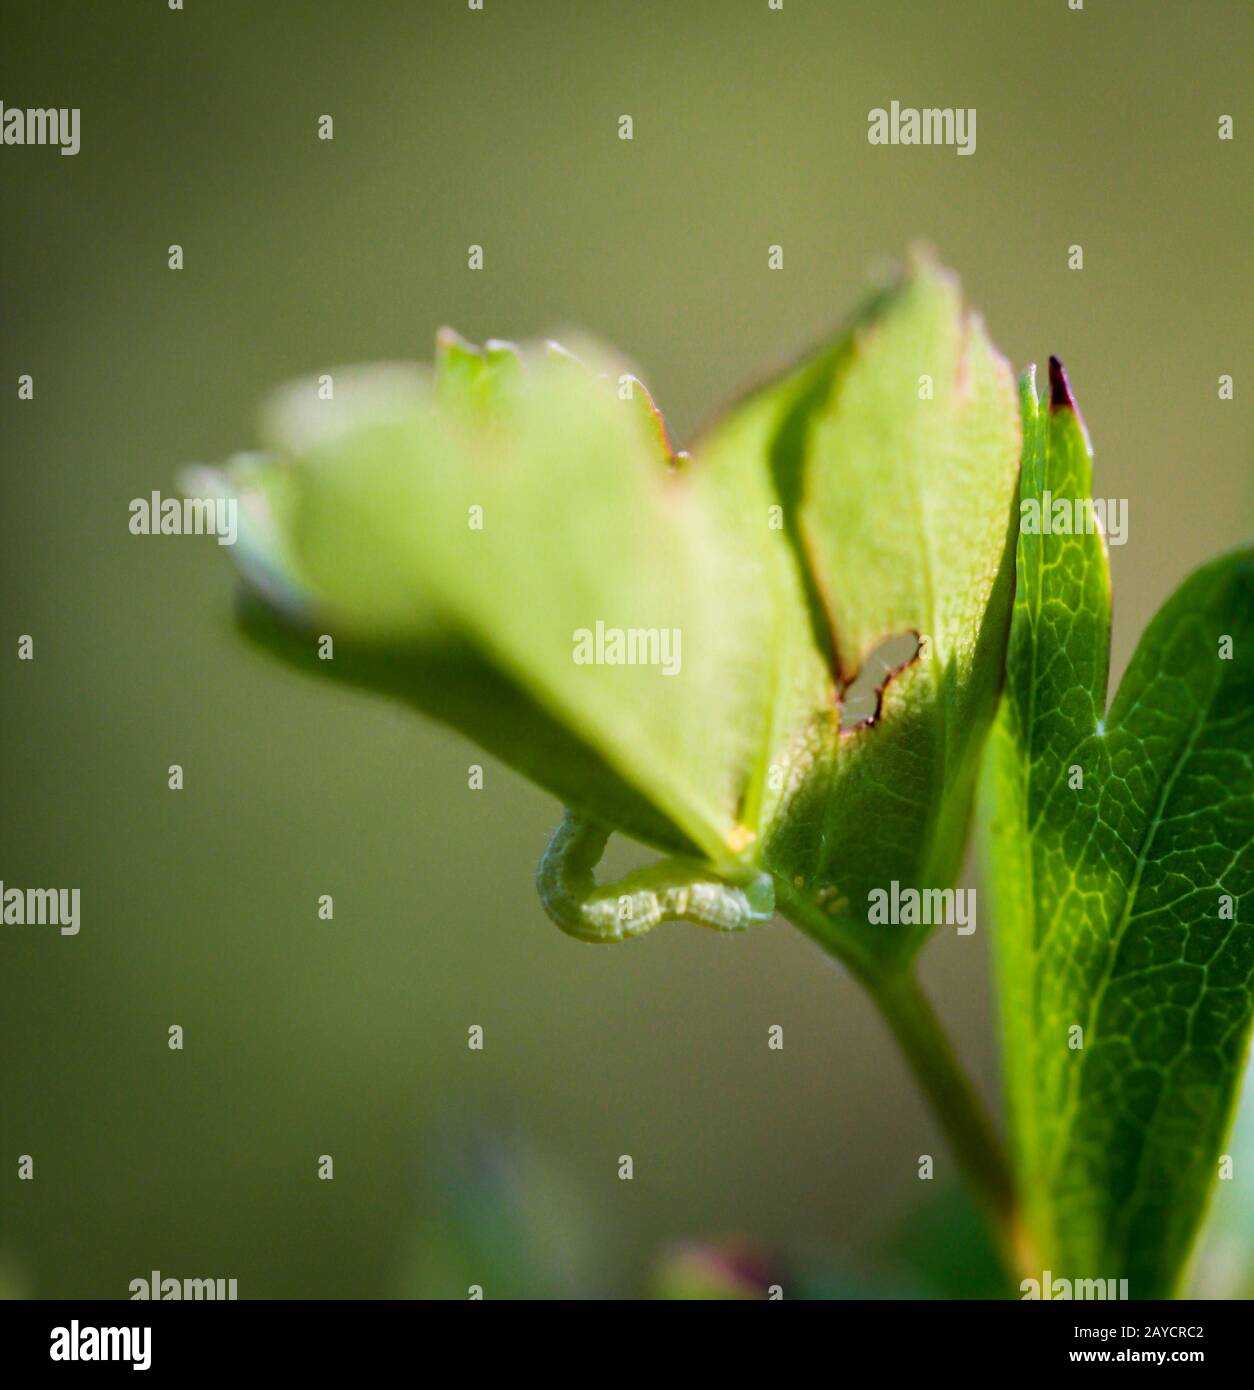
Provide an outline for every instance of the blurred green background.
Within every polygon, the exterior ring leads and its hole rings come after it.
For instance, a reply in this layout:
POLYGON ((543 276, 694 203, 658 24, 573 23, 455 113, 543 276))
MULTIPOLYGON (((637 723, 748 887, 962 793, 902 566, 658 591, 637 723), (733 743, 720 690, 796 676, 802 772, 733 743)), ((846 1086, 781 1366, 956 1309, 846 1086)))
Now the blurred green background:
MULTIPOLYGON (((644 1294, 672 1242, 746 1237, 768 1266, 829 1292, 980 1292, 985 1278, 962 1211, 923 1199, 953 1168, 884 1032, 856 987, 785 923, 731 941, 679 927, 623 949, 586 949, 548 924, 531 889, 534 866, 559 807, 491 761, 482 792, 466 788, 478 751, 393 707, 270 665, 232 632, 232 572, 212 543, 129 535, 128 500, 174 487, 175 468, 253 444, 255 404, 273 383, 357 359, 426 357, 443 322, 476 340, 589 329, 634 357, 680 440, 745 384, 834 328, 879 263, 923 237, 955 268, 1013 363, 1063 356, 1094 438, 1101 495, 1130 498, 1130 544, 1113 552, 1116 676, 1148 617, 1190 568, 1248 533, 1253 432, 1250 355, 1254 10, 1246 3, 911 3, 560 3, 556 0, 350 4, 316 0, 110 3, 5 0, 0 70, 5 104, 82 107, 82 153, 1 147, 0 408, 3 448, 0 875, 11 884, 81 887, 82 934, 0 926, 0 1289, 43 1296, 121 1297, 146 1272, 238 1278, 241 1297, 511 1294, 644 1294), (978 153, 868 145, 867 110, 892 101, 978 108, 978 153), (916 1180, 923 1152, 938 1154, 936 1184, 916 1180), (36 660, 16 661, 18 634, 34 635, 36 660), (17 1181, 17 1155, 34 1155, 35 1182, 17 1181), (1236 400, 1217 399, 1222 372, 1236 374, 1236 400), (1216 139, 1220 114, 1235 116, 1235 141, 1216 139), (469 244, 485 247, 485 270, 467 270, 469 244), (784 246, 784 270, 767 271, 769 244, 784 246), (469 1025, 485 1028, 484 1052, 467 1050, 469 1025), (185 270, 167 269, 169 244, 184 246, 185 270)), ((984 1089, 996 1095, 984 923, 973 938, 939 937, 923 974, 984 1089)))

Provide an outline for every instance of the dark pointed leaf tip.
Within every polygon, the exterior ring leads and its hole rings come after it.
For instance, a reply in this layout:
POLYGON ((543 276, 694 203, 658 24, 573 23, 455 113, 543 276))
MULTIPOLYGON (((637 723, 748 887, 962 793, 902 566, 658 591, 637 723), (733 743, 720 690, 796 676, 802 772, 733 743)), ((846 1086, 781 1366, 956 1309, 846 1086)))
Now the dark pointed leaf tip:
POLYGON ((1064 366, 1056 356, 1051 355, 1049 362, 1050 391, 1051 410, 1069 409, 1076 412, 1076 405, 1064 366))

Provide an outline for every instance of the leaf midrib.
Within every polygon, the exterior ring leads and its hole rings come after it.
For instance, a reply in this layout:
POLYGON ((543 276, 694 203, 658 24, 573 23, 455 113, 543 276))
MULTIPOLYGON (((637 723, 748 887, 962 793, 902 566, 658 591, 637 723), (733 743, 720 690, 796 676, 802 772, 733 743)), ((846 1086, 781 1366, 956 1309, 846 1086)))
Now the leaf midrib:
MULTIPOLYGON (((1125 893, 1117 927, 1110 938, 1102 977, 1091 994, 1085 1025, 1085 1039, 1090 1040, 1108 989, 1114 977, 1114 966, 1132 918, 1136 899, 1155 839, 1163 823, 1164 810, 1181 772, 1191 758, 1198 739, 1209 718, 1216 694, 1213 687, 1205 703, 1201 706, 1188 737, 1181 749, 1168 776, 1164 778, 1154 815, 1148 819, 1132 877, 1125 893)), ((1061 1137, 1069 1134, 1079 1096, 1081 1083, 1088 1057, 1087 1044, 1074 1071, 1074 1080, 1069 1083, 1065 1112, 1058 1131, 1061 1137)), ((1047 1172, 1052 1181, 1062 1160, 1063 1143, 1053 1145, 1053 1156, 1047 1172)), ((1138 1164, 1143 1154, 1148 1128, 1138 1131, 1138 1164)))

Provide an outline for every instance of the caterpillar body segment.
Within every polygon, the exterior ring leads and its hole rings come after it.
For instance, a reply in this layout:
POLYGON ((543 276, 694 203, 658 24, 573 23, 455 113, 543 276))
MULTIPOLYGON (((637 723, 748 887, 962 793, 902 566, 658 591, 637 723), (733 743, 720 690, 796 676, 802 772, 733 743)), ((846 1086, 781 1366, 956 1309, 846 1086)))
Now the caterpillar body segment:
POLYGON ((597 885, 593 872, 605 849, 611 831, 568 810, 550 840, 537 871, 537 889, 546 912, 563 931, 581 940, 597 943, 617 942, 645 934, 664 921, 684 920, 722 932, 739 931, 770 920, 774 910, 774 892, 771 877, 763 872, 742 887, 717 877, 697 861, 671 858, 632 872, 613 884, 597 885))

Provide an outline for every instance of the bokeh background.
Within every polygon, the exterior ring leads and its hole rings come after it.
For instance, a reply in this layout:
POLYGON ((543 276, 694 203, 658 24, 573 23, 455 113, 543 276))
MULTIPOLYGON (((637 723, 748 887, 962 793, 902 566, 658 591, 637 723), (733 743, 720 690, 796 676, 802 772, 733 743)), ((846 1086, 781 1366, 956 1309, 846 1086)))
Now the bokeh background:
MULTIPOLYGON (((242 1297, 446 1295, 642 1295, 725 1270, 674 1242, 744 1239, 722 1264, 829 1293, 983 1293, 989 1282, 969 1213, 943 1190, 952 1167, 903 1067, 858 989, 785 923, 730 941, 678 927, 621 950, 581 948, 548 925, 531 890, 534 866, 559 807, 490 760, 482 792, 466 790, 472 747, 380 700, 305 680, 254 653, 232 631, 232 572, 213 543, 129 535, 128 500, 174 487, 176 467, 252 444, 256 403, 274 383, 353 360, 426 357, 443 322, 477 340, 589 329, 632 356, 681 440, 745 384, 834 328, 878 265, 923 237, 956 269, 1012 362, 1065 358, 1096 446, 1100 493, 1130 499, 1130 543, 1113 553, 1116 676, 1150 614, 1193 565, 1248 535, 1254 426, 1250 354, 1254 10, 1241 0, 1165 5, 1027 0, 667 3, 464 2, 187 1, 5 0, 0 94, 6 104, 82 107, 82 153, 1 147, 0 428, 3 432, 0 874, 12 884, 80 886, 82 933, 0 927, 0 1288, 11 1295, 120 1297, 143 1274, 237 1277, 242 1297), (867 110, 901 103, 978 108, 978 153, 868 145, 867 110), (938 1154, 937 1182, 916 1180, 923 1152, 938 1154), (15 660, 21 633, 35 636, 35 662, 15 660), (185 767, 186 790, 167 790, 166 767, 185 767), (785 1026, 784 1052, 766 1050, 771 1023, 785 1026), (35 1182, 16 1180, 22 1153, 35 1156, 35 1182), (34 375, 34 400, 16 400, 20 372, 34 375), (469 244, 485 247, 485 270, 467 270, 469 244), (1236 140, 1217 140, 1219 115, 1234 116, 1236 140), (1223 372, 1237 376, 1234 401, 1217 399, 1223 372), (185 270, 166 268, 170 243, 185 247, 185 270), (334 1182, 317 1180, 320 1154, 334 1155, 334 1182), (321 893, 334 894, 334 922, 316 917, 321 893), (767 271, 769 244, 784 246, 784 270, 767 271)), ((997 1094, 984 924, 972 939, 942 934, 925 955, 924 977, 987 1095, 997 1094)), ((1232 1248, 1205 1264, 1219 1288, 1240 1275, 1232 1248)))

